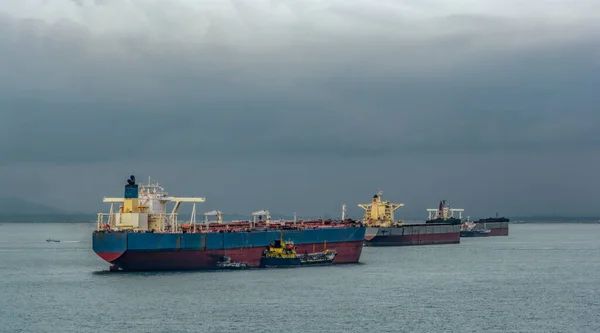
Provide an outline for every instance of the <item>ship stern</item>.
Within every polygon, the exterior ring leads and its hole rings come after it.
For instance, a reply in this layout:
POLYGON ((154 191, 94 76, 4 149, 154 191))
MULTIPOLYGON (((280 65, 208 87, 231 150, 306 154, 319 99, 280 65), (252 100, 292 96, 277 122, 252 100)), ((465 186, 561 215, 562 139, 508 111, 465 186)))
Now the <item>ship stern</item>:
POLYGON ((127 233, 121 232, 107 232, 97 231, 93 233, 92 249, 98 256, 109 263, 113 263, 127 251, 127 233))

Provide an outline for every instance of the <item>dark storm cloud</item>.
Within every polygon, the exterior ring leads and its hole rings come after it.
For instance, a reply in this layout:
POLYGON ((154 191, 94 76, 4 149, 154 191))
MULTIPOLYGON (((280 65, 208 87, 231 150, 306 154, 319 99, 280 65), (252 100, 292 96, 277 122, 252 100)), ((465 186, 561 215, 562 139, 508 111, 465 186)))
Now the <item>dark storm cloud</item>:
MULTIPOLYGON (((86 162, 148 154, 152 149, 177 156, 187 150, 211 154, 250 154, 366 155, 373 156, 414 152, 437 152, 448 149, 460 150, 565 148, 598 144, 587 117, 594 117, 595 94, 592 88, 598 84, 598 43, 588 44, 595 33, 579 36, 590 40, 569 40, 508 51, 501 57, 478 45, 486 36, 468 29, 456 34, 428 37, 418 40, 396 36, 386 38, 376 35, 370 39, 341 37, 332 40, 329 48, 318 39, 267 52, 235 54, 236 47, 229 45, 211 48, 209 44, 193 48, 182 42, 164 45, 144 37, 107 40, 94 34, 83 25, 68 21, 15 20, 5 16, 2 21, 4 49, 9 50, 3 68, 2 106, 5 113, 3 149, 6 164, 12 161, 72 163, 79 161, 86 162), (456 61, 464 48, 480 51, 456 61), (9 140, 21 134, 22 140, 9 140), (384 141, 394 147, 380 146, 384 141)), ((455 16, 436 21, 436 25, 471 27, 478 24, 487 29, 507 28, 506 22, 496 19, 455 16)))
MULTIPOLYGON (((336 188, 322 196, 339 197, 359 191, 348 200, 359 200, 380 185, 401 187, 386 194, 415 197, 412 207, 440 200, 427 194, 445 177, 455 175, 475 188, 489 177, 491 162, 495 181, 525 191, 539 189, 543 181, 511 182, 505 179, 531 178, 544 163, 530 159, 528 168, 512 168, 497 162, 540 155, 547 161, 569 154, 591 154, 600 148, 597 132, 600 74, 600 36, 593 3, 566 6, 535 1, 515 7, 511 1, 468 2, 449 7, 443 2, 412 2, 266 1, 251 2, 231 1, 59 1, 43 5, 39 1, 27 0, 0 6, 0 117, 0 168, 22 168, 22 180, 31 172, 54 169, 56 179, 63 179, 74 170, 100 170, 102 165, 114 162, 103 183, 116 174, 133 172, 140 160, 155 161, 153 172, 165 175, 174 163, 204 164, 203 160, 221 159, 207 166, 221 183, 227 175, 229 196, 235 186, 250 186, 266 200, 273 196, 266 188, 285 189, 299 186, 298 201, 318 185, 336 188), (450 168, 441 172, 432 167, 440 157, 458 165, 455 153, 470 164, 470 172, 450 168), (227 165, 242 161, 265 169, 253 176, 227 165), (381 174, 367 181, 355 179, 371 167, 367 161, 377 164, 381 174), (316 159, 324 162, 323 170, 297 168, 297 162, 316 159), (385 185, 399 167, 410 180, 385 185), (268 177, 279 185, 257 186, 268 177), (277 162, 299 179, 274 168, 277 162), (404 186, 424 189, 404 194, 404 186), (486 161, 487 169, 479 169, 479 159, 486 161), (346 184, 351 177, 355 189, 346 184)), ((560 164, 546 171, 544 180, 556 179, 558 173, 570 174, 571 166, 560 164)), ((205 179, 208 192, 225 197, 227 192, 217 180, 205 179)), ((499 194, 495 197, 511 209, 528 210, 499 194)), ((308 202, 319 210, 339 203, 308 202)), ((477 199, 463 193, 449 193, 464 201, 477 199)), ((196 172, 192 168, 179 170, 181 177, 196 172)), ((16 185, 15 181, 4 177, 3 183, 16 185)), ((264 204, 254 197, 248 204, 264 204)), ((170 178, 175 185, 182 179, 170 178)))

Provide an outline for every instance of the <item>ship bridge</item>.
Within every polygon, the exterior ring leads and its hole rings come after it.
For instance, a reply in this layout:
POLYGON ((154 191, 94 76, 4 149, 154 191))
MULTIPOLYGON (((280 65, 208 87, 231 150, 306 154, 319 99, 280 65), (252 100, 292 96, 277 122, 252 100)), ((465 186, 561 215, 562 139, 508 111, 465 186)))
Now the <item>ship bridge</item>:
POLYGON ((438 209, 427 209, 428 215, 428 220, 433 220, 437 219, 446 220, 451 218, 455 218, 454 212, 457 212, 459 217, 458 218, 462 220, 462 214, 464 211, 464 209, 452 208, 446 202, 446 200, 442 200, 439 205, 438 209))
POLYGON ((381 199, 382 195, 381 189, 376 195, 374 195, 370 204, 358 204, 358 207, 365 209, 365 214, 363 218, 363 223, 365 223, 371 227, 387 227, 403 222, 396 222, 394 219, 394 212, 405 204, 401 203, 391 203, 388 201, 384 201, 381 199))
POLYGON ((141 231, 152 230, 156 231, 177 230, 179 226, 177 218, 178 210, 182 203, 193 203, 191 221, 189 222, 195 227, 196 221, 196 204, 205 202, 205 197, 179 197, 169 196, 162 186, 148 178, 148 184, 137 184, 133 175, 127 181, 123 197, 107 197, 103 198, 103 202, 110 203, 110 210, 108 214, 98 213, 98 229, 107 228, 118 230, 136 230, 141 231), (170 213, 167 212, 167 204, 171 202, 175 203, 170 213), (119 207, 118 212, 114 212, 114 203, 122 203, 119 207))

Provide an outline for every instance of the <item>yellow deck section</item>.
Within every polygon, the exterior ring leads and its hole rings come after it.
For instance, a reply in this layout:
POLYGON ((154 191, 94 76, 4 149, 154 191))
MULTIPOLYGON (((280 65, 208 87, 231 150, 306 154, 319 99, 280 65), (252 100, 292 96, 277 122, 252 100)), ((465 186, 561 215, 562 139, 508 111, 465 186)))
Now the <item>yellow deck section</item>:
POLYGON ((401 203, 391 203, 388 201, 381 200, 382 192, 378 190, 378 193, 372 198, 372 202, 369 204, 358 204, 358 207, 365 209, 365 214, 362 221, 370 227, 389 227, 396 224, 402 224, 402 222, 396 222, 394 219, 394 211, 405 205, 401 203))

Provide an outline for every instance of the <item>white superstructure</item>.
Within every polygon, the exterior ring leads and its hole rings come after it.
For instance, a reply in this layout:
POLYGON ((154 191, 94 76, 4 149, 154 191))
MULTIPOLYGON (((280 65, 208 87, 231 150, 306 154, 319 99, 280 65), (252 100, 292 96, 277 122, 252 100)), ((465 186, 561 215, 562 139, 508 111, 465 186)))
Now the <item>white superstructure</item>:
POLYGON ((177 220, 178 210, 182 202, 188 202, 193 203, 192 216, 190 221, 195 227, 196 203, 206 202, 204 197, 177 197, 169 196, 162 186, 148 178, 148 184, 135 184, 135 177, 131 176, 125 188, 125 194, 123 198, 118 198, 114 197, 104 198, 103 202, 110 203, 110 209, 109 213, 98 213, 98 229, 126 230, 143 231, 151 230, 155 232, 175 231, 179 231, 179 224, 177 220), (170 213, 167 212, 167 205, 170 201, 175 203, 170 213), (122 203, 119 207, 117 212, 114 211, 114 203, 122 203))
POLYGON ((440 219, 444 220, 455 217, 454 214, 456 212, 459 214, 458 219, 462 219, 462 214, 464 211, 464 209, 451 208, 446 202, 446 200, 442 200, 439 205, 439 208, 435 209, 427 209, 428 215, 428 220, 436 219, 440 219))

